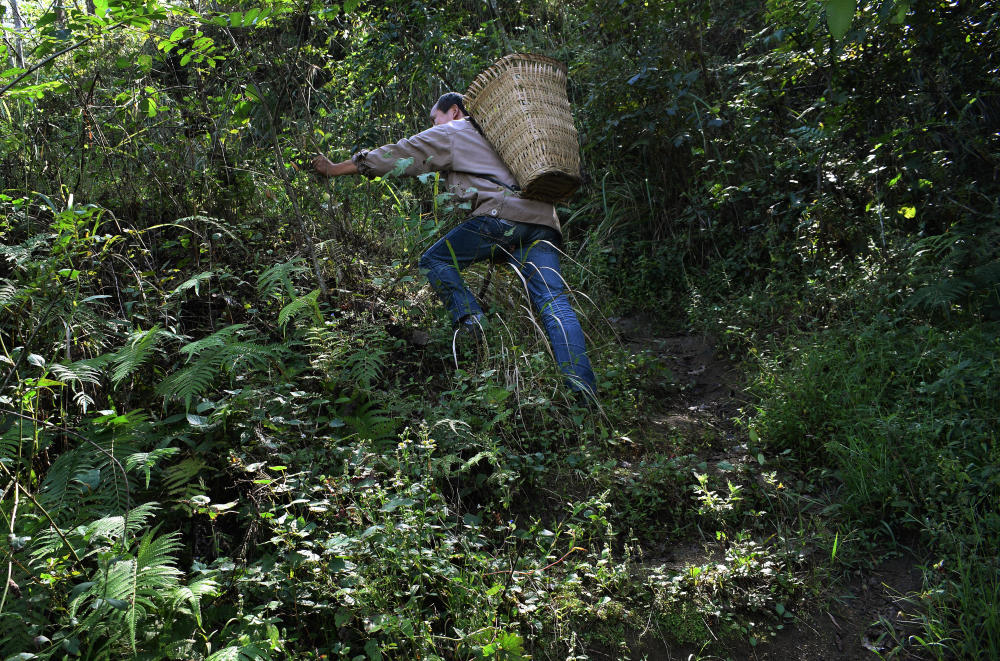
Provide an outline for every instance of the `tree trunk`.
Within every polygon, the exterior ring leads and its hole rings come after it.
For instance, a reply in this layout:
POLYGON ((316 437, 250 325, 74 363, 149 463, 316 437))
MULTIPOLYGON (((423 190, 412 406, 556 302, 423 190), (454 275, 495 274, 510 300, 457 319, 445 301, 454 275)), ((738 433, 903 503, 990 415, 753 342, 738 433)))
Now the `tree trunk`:
MULTIPOLYGON (((13 52, 12 57, 14 65, 19 68, 24 68, 23 45, 20 36, 16 36, 13 41, 13 52)), ((17 0, 9 0, 12 13, 13 26, 15 31, 20 31, 24 25, 18 7, 17 0)))

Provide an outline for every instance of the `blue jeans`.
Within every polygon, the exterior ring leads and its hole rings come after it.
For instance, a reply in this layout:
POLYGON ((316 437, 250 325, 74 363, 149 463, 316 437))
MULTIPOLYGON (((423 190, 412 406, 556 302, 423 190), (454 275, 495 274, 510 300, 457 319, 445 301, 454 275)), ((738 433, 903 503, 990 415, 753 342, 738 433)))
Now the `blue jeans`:
POLYGON ((577 317, 568 300, 565 283, 560 274, 558 245, 560 238, 558 231, 546 226, 515 222, 489 216, 477 216, 466 221, 451 231, 423 254, 419 262, 420 268, 448 309, 456 323, 469 315, 482 316, 482 309, 472 292, 465 285, 459 272, 470 264, 485 260, 504 260, 519 272, 535 309, 540 316, 558 364, 572 390, 596 395, 596 381, 585 347, 584 335, 577 317))

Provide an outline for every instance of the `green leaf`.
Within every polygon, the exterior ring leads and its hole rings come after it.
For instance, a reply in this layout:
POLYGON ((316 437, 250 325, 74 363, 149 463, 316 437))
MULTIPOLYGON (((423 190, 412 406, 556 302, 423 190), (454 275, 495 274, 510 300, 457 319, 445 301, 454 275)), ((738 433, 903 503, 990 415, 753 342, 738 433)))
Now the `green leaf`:
POLYGON ((379 510, 383 512, 391 512, 401 506, 408 507, 416 503, 414 500, 406 498, 395 498, 383 505, 379 510))
POLYGON ((85 592, 91 588, 94 584, 94 582, 88 582, 84 582, 77 585, 72 589, 69 597, 70 601, 72 601, 85 592))
POLYGON ((109 605, 118 610, 124 610, 128 609, 129 605, 127 601, 121 599, 113 598, 104 599, 109 605))
POLYGON ((370 661, 382 661, 382 655, 380 651, 376 640, 369 640, 364 647, 370 661))
POLYGON ((100 483, 101 470, 98 468, 95 469, 84 471, 78 474, 74 477, 74 481, 80 482, 86 486, 92 491, 96 491, 96 490, 100 483))
POLYGON ((891 20, 892 23, 898 24, 902 24, 905 20, 906 15, 909 11, 910 7, 910 2, 906 1, 900 1, 896 8, 896 13, 891 20))
POLYGON ((827 0, 826 8, 827 20, 830 31, 835 40, 839 41, 843 39, 851 27, 857 6, 856 0, 827 0))
POLYGON ((45 14, 36 22, 35 27, 36 30, 53 23, 57 20, 57 16, 55 12, 49 12, 45 14))

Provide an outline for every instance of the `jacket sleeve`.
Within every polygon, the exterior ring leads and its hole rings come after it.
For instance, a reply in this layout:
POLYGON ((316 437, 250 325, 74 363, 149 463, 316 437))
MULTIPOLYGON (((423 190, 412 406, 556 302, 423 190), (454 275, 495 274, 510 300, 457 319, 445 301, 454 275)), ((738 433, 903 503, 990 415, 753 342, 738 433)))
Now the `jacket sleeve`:
POLYGON ((363 150, 354 154, 352 159, 361 174, 368 177, 382 176, 391 173, 399 175, 414 176, 433 171, 445 171, 451 169, 453 161, 452 154, 452 142, 453 132, 446 124, 432 128, 393 144, 389 144, 372 150, 363 150))

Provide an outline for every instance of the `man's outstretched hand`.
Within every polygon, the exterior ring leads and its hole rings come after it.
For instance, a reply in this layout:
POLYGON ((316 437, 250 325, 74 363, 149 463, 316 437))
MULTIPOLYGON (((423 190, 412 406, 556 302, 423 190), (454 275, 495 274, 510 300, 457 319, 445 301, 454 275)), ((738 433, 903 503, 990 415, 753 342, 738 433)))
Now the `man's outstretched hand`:
POLYGON ((324 155, 316 155, 311 162, 312 166, 321 176, 330 177, 358 174, 358 170, 355 164, 350 160, 343 161, 339 163, 334 163, 324 155))

